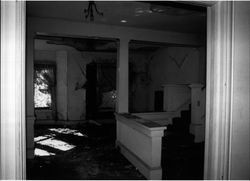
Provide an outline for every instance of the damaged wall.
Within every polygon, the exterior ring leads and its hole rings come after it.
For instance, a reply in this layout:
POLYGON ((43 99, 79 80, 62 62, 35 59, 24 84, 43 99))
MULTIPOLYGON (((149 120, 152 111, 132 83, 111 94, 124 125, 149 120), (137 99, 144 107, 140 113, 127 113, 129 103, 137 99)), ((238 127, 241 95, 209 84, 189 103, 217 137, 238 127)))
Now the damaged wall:
MULTIPOLYGON (((133 84, 130 88, 130 93, 134 95, 129 99, 134 103, 129 103, 132 108, 133 112, 154 112, 154 107, 155 91, 159 90, 163 90, 163 84, 183 84, 200 83, 205 85, 206 73, 206 67, 205 48, 178 47, 167 47, 165 48, 160 48, 153 52, 141 53, 141 55, 133 56, 138 58, 134 60, 130 58, 130 61, 133 65, 134 69, 136 69, 137 78, 133 79, 133 84)), ((136 55, 135 53, 132 54, 136 55)))
MULTIPOLYGON (((56 94, 57 116, 58 120, 65 120, 74 121, 85 120, 86 110, 86 101, 86 90, 82 86, 86 83, 86 78, 84 72, 87 64, 94 60, 94 61, 111 60, 116 60, 116 53, 90 52, 81 52, 75 49, 68 46, 62 45, 58 45, 48 44, 43 40, 35 40, 35 57, 34 63, 39 62, 54 62, 56 65, 57 75, 56 73, 57 85, 57 96, 56 94)), ((37 119, 41 119, 46 120, 51 119, 51 111, 39 111, 35 110, 37 119)))

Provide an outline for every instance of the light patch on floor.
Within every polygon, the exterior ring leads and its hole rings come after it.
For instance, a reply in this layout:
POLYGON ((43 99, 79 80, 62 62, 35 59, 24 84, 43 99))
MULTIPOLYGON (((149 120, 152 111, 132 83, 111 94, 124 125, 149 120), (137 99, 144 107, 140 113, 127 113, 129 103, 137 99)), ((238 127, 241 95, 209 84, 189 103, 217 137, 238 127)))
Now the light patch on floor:
POLYGON ((79 132, 79 131, 67 128, 51 128, 48 130, 63 134, 71 134, 77 136, 86 137, 88 136, 79 132))
POLYGON ((37 142, 37 144, 48 146, 52 147, 53 148, 58 149, 62 151, 67 151, 72 149, 76 146, 72 145, 71 145, 63 141, 51 138, 37 142))
POLYGON ((35 137, 34 140, 36 142, 40 141, 41 140, 47 139, 49 137, 43 136, 37 136, 39 137, 35 137))
POLYGON ((56 154, 54 153, 48 152, 48 151, 37 148, 35 148, 35 156, 53 156, 56 154))

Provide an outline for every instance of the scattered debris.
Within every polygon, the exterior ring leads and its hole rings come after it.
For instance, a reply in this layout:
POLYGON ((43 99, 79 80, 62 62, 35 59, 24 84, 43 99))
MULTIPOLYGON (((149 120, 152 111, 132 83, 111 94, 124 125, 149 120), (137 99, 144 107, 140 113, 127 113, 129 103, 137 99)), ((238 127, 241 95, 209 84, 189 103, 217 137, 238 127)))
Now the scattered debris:
MULTIPOLYGON (((36 137, 42 138, 42 136, 51 134, 52 131, 54 135, 53 138, 75 146, 74 149, 62 151, 58 150, 55 156, 36 156, 32 164, 28 162, 27 173, 27 179, 36 180, 78 180, 125 180, 142 180, 146 178, 137 171, 133 165, 115 148, 115 138, 116 134, 115 125, 109 124, 109 126, 92 124, 85 125, 81 125, 73 130, 84 134, 85 132, 88 137, 77 137, 71 134, 64 134, 70 132, 71 128, 57 128, 55 132, 54 127, 37 128, 35 131, 36 137)), ((51 149, 55 152, 57 148, 51 148, 50 145, 40 145, 37 143, 34 145, 39 147, 44 146, 44 150, 51 152, 51 149)), ((47 140, 51 139, 51 136, 47 140)))

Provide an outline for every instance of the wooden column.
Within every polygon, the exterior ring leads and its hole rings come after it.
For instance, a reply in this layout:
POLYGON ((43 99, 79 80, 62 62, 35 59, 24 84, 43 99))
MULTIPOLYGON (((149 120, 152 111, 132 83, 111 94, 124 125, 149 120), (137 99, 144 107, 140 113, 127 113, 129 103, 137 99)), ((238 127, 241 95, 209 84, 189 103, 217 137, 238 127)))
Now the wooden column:
MULTIPOLYGON (((202 89, 203 85, 201 84, 192 84, 190 85, 191 89, 191 118, 190 131, 195 137, 195 142, 200 142, 204 141, 205 133, 205 121, 204 123, 205 117, 202 116, 205 116, 205 107, 203 99, 202 89)), ((205 94, 204 95, 205 97, 205 94)))
POLYGON ((232 44, 233 40, 232 27, 233 19, 232 2, 226 1, 220 1, 208 8, 207 19, 207 61, 206 104, 206 124, 205 143, 204 178, 205 180, 212 179, 216 180, 225 179, 230 179, 229 174, 230 164, 229 166, 230 158, 230 132, 231 120, 232 88, 232 74, 231 70, 233 65, 232 58, 232 44))
POLYGON ((117 101, 116 112, 121 113, 126 113, 128 112, 129 90, 129 47, 129 40, 127 39, 120 39, 120 41, 118 51, 118 55, 117 74, 117 101))

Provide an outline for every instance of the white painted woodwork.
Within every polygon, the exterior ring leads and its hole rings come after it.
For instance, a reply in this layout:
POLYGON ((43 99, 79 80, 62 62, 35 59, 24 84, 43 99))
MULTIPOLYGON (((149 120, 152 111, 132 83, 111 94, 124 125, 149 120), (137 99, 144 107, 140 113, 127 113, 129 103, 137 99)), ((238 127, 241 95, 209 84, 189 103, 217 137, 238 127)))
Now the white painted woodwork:
POLYGON ((178 111, 166 112, 154 112, 138 113, 133 113, 133 115, 140 117, 140 118, 150 120, 157 123, 161 125, 165 125, 172 124, 172 118, 176 117, 180 117, 181 115, 179 109, 178 111))
POLYGON ((163 106, 164 111, 168 112, 175 111, 179 110, 182 106, 187 105, 188 105, 189 102, 191 97, 191 92, 189 87, 185 84, 165 84, 167 85, 163 85, 164 95, 163 94, 164 99, 163 106))
POLYGON ((163 131, 167 128, 151 121, 142 119, 138 117, 131 115, 127 117, 121 114, 116 114, 117 128, 117 138, 116 142, 120 149, 122 154, 136 167, 137 167, 142 174, 148 179, 152 179, 156 180, 162 179, 161 157, 162 143, 162 136, 164 135, 163 131))
POLYGON ((1 1, 1 114, 0 131, 1 135, 0 158, 1 162, 0 167, 0 179, 25 179, 26 173, 26 142, 25 133, 26 129, 25 122, 25 24, 25 14, 26 16, 25 2, 17 1, 1 1))
POLYGON ((129 40, 127 39, 120 39, 118 52, 117 67, 117 97, 116 108, 116 112, 121 113, 129 112, 128 111, 129 89, 128 85, 129 87, 129 40))
POLYGON ((250 152, 249 143, 250 143, 249 112, 250 108, 249 103, 250 92, 249 87, 250 83, 249 68, 250 63, 249 61, 250 57, 249 53, 250 45, 250 23, 249 19, 250 15, 250 6, 249 2, 218 2, 214 5, 208 8, 208 20, 207 71, 206 126, 205 162, 204 175, 204 179, 249 179, 250 152))
MULTIPOLYGON (((249 4, 244 4, 247 2, 224 2, 220 1, 215 3, 208 7, 207 62, 206 128, 205 162, 204 179, 249 179, 249 79, 249 12, 249 4)), ((25 179, 25 124, 25 83, 24 78, 25 66, 25 61, 24 57, 25 51, 25 3, 17 1, 1 1, 1 130, 1 175, 1 179, 25 179)), ((27 138, 30 138, 29 133, 33 132, 34 109, 33 102, 33 37, 33 33, 37 31, 55 34, 70 34, 88 36, 109 37, 108 34, 114 37, 118 34, 120 29, 115 28, 109 32, 110 29, 97 28, 101 26, 80 26, 79 24, 68 22, 58 22, 54 20, 45 19, 41 20, 33 19, 31 23, 27 26, 34 29, 28 32, 27 43, 27 82, 26 86, 27 102, 26 112, 27 116, 31 121, 27 120, 27 129, 30 124, 32 130, 27 132, 27 138)), ((193 38, 184 37, 174 33, 175 37, 168 33, 158 32, 155 38, 151 38, 152 41, 159 42, 165 41, 172 42, 195 43, 193 38)), ((147 31, 140 35, 139 30, 130 29, 127 35, 139 40, 149 40, 147 31)), ((120 128, 118 128, 118 138, 120 138, 120 128)), ((123 30, 124 34, 128 31, 123 30)))
POLYGON ((229 153, 230 149, 229 145, 230 137, 230 130, 232 119, 231 115, 232 109, 232 71, 233 63, 237 63, 232 61, 232 30, 233 32, 232 23, 232 2, 225 1, 221 1, 210 7, 208 7, 207 22, 208 31, 207 36, 207 84, 206 89, 207 93, 206 98, 206 124, 205 147, 204 179, 229 179, 229 168, 230 158, 229 153))

